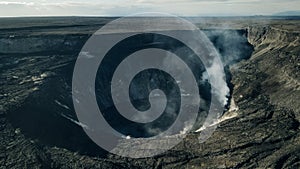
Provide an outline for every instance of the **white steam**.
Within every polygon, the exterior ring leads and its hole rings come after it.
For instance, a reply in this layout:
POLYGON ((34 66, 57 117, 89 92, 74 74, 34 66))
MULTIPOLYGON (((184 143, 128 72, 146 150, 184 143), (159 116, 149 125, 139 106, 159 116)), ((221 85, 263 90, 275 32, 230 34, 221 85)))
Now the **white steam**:
POLYGON ((224 106, 227 105, 228 101, 228 99, 227 97, 229 96, 230 90, 225 79, 226 79, 224 72, 223 68, 220 67, 218 63, 217 59, 215 59, 210 67, 206 67, 207 71, 202 74, 204 80, 207 80, 211 83, 209 84, 214 84, 214 86, 212 86, 212 94, 215 94, 218 98, 219 102, 223 104, 224 106), (209 76, 207 72, 211 72, 209 76), (227 85, 224 85, 225 84, 227 85))

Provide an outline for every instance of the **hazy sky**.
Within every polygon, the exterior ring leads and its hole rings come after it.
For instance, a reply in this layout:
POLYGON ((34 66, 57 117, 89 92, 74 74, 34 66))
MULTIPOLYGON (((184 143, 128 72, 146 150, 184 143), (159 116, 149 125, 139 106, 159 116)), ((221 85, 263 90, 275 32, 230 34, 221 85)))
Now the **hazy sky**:
POLYGON ((71 0, 47 0, 6 0, 4 1, 0 0, 0 16, 79 16, 119 16, 144 12, 164 12, 182 16, 192 16, 215 15, 217 16, 222 15, 267 15, 285 11, 296 11, 300 10, 300 0, 71 0))

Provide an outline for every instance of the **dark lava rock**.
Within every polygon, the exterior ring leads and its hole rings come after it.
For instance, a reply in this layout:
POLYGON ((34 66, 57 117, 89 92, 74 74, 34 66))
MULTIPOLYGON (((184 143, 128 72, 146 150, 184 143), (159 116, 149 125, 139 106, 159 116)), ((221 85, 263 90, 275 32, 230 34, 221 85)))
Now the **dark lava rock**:
POLYGON ((141 159, 135 159, 120 157, 103 151, 89 139, 78 125, 69 119, 76 119, 71 98, 71 78, 73 67, 79 51, 89 36, 108 20, 101 18, 72 18, 62 18, 63 22, 52 20, 54 26, 44 20, 32 19, 32 25, 28 25, 21 21, 13 21, 17 26, 0 29, 0 84, 0 168, 300 168, 300 136, 299 132, 300 110, 299 60, 300 46, 300 33, 290 29, 292 23, 299 26, 299 21, 281 21, 281 28, 273 24, 266 26, 259 23, 249 27, 242 27, 238 30, 205 30, 207 34, 223 56, 223 61, 228 61, 227 69, 232 90, 232 98, 231 110, 225 113, 220 122, 217 129, 207 141, 200 143, 198 139, 200 133, 191 133, 178 145, 165 153, 151 158, 141 159), (223 41, 228 38, 242 46, 230 49, 230 45, 223 45, 223 41), (232 55, 237 56, 230 59, 225 58, 232 55), (285 22, 289 29, 284 29, 285 22))

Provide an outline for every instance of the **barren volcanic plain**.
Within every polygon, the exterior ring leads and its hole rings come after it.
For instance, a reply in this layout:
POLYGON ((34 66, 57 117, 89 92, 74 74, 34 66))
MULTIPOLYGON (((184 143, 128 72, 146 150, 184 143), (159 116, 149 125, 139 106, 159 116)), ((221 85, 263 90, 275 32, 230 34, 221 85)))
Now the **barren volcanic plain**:
POLYGON ((75 62, 82 47, 91 35, 105 24, 115 18, 79 17, 48 17, 26 18, 0 18, 0 158, 0 168, 145 168, 300 168, 300 43, 300 17, 263 17, 187 18, 201 29, 211 41, 219 52, 224 63, 228 86, 230 87, 230 104, 219 121, 218 127, 211 137, 203 143, 198 141, 199 132, 192 131, 180 144, 160 155, 151 158, 137 159, 126 158, 105 152, 88 138, 77 121, 72 102, 72 75, 75 62))

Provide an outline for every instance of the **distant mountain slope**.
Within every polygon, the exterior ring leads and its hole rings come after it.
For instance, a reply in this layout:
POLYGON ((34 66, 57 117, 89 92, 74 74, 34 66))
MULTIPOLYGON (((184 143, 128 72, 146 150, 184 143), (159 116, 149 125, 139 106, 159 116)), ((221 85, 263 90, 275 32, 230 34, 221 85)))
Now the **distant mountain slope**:
POLYGON ((300 11, 283 11, 285 12, 275 13, 274 16, 300 16, 300 11))

